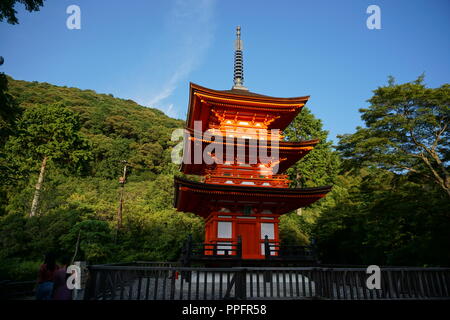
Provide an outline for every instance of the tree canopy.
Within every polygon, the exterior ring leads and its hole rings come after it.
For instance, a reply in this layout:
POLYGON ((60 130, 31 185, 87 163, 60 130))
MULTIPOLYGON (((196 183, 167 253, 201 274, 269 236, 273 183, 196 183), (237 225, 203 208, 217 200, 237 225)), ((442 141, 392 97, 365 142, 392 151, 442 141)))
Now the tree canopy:
POLYGON ((173 260, 178 258, 179 251, 188 234, 201 241, 203 220, 191 214, 177 212, 173 207, 173 173, 178 170, 171 162, 170 154, 172 145, 170 138, 173 129, 183 127, 183 121, 170 118, 158 110, 141 106, 130 100, 126 100, 88 90, 55 86, 45 83, 20 81, 7 77, 9 89, 4 91, 23 112, 17 114, 12 122, 12 129, 6 137, 7 143, 0 146, 0 152, 6 156, 0 160, 7 160, 9 182, 3 179, 0 188, 0 278, 28 280, 35 275, 40 258, 49 249, 60 255, 74 256, 78 237, 80 237, 77 259, 84 259, 92 263, 140 260, 173 260), (123 227, 116 238, 116 217, 119 199, 119 186, 118 179, 122 173, 122 160, 127 160, 131 165, 124 191, 123 227), (39 214, 31 218, 28 215, 42 159, 45 154, 49 156, 45 178, 40 194, 39 214))
POLYGON ((305 156, 305 158, 293 165, 287 172, 293 182, 293 186, 300 187, 311 187, 329 185, 333 183, 333 181, 339 170, 340 160, 337 154, 332 147, 332 142, 328 140, 328 131, 324 130, 321 120, 316 118, 311 112, 308 107, 304 107, 301 111, 284 132, 286 141, 299 141, 319 139, 319 144, 305 156))
POLYGON ((33 167, 33 162, 41 162, 44 157, 65 167, 75 166, 81 162, 89 160, 90 155, 89 151, 89 147, 84 137, 79 134, 80 127, 80 123, 76 114, 62 104, 57 103, 48 105, 33 105, 26 110, 18 122, 16 134, 10 138, 5 147, 12 161, 20 162, 20 165, 29 164, 33 167))
POLYGON ((16 17, 17 12, 15 8, 16 3, 20 3, 24 5, 26 10, 30 12, 37 11, 43 6, 44 0, 2 0, 0 3, 0 22, 5 19, 10 24, 18 24, 19 22, 17 16, 16 17))
POLYGON ((423 82, 423 75, 415 81, 398 85, 390 78, 388 86, 380 87, 374 91, 374 95, 369 101, 371 105, 367 108, 360 109, 361 117, 365 122, 366 128, 359 127, 354 134, 340 136, 341 140, 338 149, 351 165, 374 165, 399 173, 408 172, 416 175, 418 179, 424 179, 436 183, 450 198, 450 176, 448 170, 450 158, 450 84, 445 84, 438 88, 427 88, 423 82))

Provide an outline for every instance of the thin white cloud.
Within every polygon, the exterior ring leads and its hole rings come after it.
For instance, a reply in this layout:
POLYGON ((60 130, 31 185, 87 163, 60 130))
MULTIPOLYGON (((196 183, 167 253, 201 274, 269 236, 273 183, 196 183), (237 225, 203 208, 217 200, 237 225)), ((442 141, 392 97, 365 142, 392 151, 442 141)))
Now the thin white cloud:
POLYGON ((167 108, 165 113, 168 115, 170 115, 171 112, 173 108, 173 104, 170 104, 167 108))
MULTIPOLYGON (((168 80, 164 82, 158 92, 149 98, 147 105, 158 108, 164 111, 161 107, 162 102, 166 99, 170 97, 181 81, 185 80, 192 71, 199 65, 211 43, 213 36, 213 17, 215 0, 176 0, 167 20, 167 27, 169 36, 173 36, 176 40, 173 46, 174 52, 171 52, 174 58, 171 64, 166 67, 170 73, 168 80)), ((163 103, 170 106, 165 112, 168 113, 173 110, 173 104, 163 103)))

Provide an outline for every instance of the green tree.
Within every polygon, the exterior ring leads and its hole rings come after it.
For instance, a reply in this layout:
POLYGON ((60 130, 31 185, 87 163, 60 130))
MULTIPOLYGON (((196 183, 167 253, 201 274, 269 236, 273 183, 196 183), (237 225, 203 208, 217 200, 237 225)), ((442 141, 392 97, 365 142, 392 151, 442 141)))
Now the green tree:
POLYGON ((320 141, 315 148, 308 153, 304 158, 289 169, 287 171, 295 187, 310 187, 327 185, 332 184, 338 172, 340 163, 338 155, 332 148, 332 142, 327 140, 328 135, 328 131, 324 130, 321 120, 316 118, 307 107, 304 107, 297 117, 291 123, 284 132, 286 141, 301 141, 319 139, 320 141))
POLYGON ((21 109, 8 91, 8 80, 4 73, 0 73, 0 105, 2 106, 0 109, 0 146, 4 145, 7 139, 15 130, 15 123, 18 116, 20 115, 21 109))
POLYGON ((22 110, 12 96, 8 91, 8 79, 4 73, 0 73, 0 147, 0 214, 4 212, 4 208, 7 204, 7 200, 6 185, 14 182, 17 170, 6 161, 4 146, 10 135, 14 134, 16 127, 16 121, 22 110))
POLYGON ((39 11, 41 6, 43 6, 44 0, 2 0, 0 3, 0 22, 6 18, 8 23, 13 24, 18 24, 18 20, 16 16, 17 12, 14 8, 16 3, 20 3, 24 4, 26 10, 30 12, 35 11, 39 11))
POLYGON ((79 134, 80 124, 77 115, 66 107, 60 104, 54 104, 50 105, 36 105, 27 109, 19 121, 17 127, 17 134, 8 141, 6 148, 11 160, 32 167, 38 162, 40 162, 40 169, 37 183, 36 183, 32 205, 31 204, 30 216, 34 216, 37 211, 41 191, 48 160, 58 165, 74 169, 78 168, 80 164, 89 159, 90 154, 86 140, 79 134))
POLYGON ((280 233, 281 242, 286 245, 308 245, 309 241, 307 232, 305 232, 309 227, 302 218, 303 217, 293 213, 285 214, 280 217, 279 233, 280 233))
POLYGON ((450 202, 434 188, 411 181, 411 177, 394 173, 384 169, 372 167, 345 173, 339 176, 334 187, 343 191, 333 195, 334 205, 325 208, 313 227, 312 233, 316 239, 322 261, 329 263, 352 264, 405 265, 422 266, 426 265, 445 266, 450 263, 450 238, 447 231, 450 226, 448 215, 450 208, 450 202))
MULTIPOLYGON (((284 133, 286 141, 302 141, 318 139, 321 141, 306 156, 291 167, 286 172, 290 178, 292 187, 303 188, 321 186, 333 184, 340 168, 340 160, 338 155, 333 149, 331 141, 328 141, 328 131, 323 129, 322 121, 316 118, 306 106, 302 110, 286 129, 284 133)), ((300 244, 305 242, 310 233, 311 228, 317 218, 328 204, 328 195, 326 198, 317 202, 306 208, 299 208, 296 213, 299 217, 288 215, 280 220, 280 236, 286 241, 300 244)))
POLYGON ((77 223, 65 235, 61 236, 60 241, 66 252, 76 252, 74 259, 79 258, 85 259, 91 263, 103 263, 107 261, 107 259, 111 257, 111 253, 114 248, 113 241, 113 232, 105 221, 92 220, 88 219, 77 223), (79 251, 78 253, 76 246, 79 245, 79 251))
POLYGON ((374 90, 374 96, 368 101, 371 105, 367 108, 360 109, 366 128, 358 127, 356 133, 340 136, 338 149, 347 161, 347 165, 354 166, 372 165, 401 173, 407 172, 416 175, 419 179, 423 179, 434 183, 450 197, 450 176, 449 172, 450 150, 449 132, 450 112, 450 84, 445 84, 438 88, 427 88, 422 81, 424 77, 420 76, 416 81, 398 85, 394 83, 394 79, 390 77, 388 85, 374 90))

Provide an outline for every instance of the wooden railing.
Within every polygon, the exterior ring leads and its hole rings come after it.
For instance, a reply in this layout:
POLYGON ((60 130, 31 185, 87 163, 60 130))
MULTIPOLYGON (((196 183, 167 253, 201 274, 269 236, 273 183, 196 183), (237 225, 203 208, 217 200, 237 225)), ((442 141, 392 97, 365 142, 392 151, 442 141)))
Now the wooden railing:
POLYGON ((86 300, 189 300, 252 299, 308 299, 359 300, 386 299, 390 300, 417 299, 450 299, 450 268, 380 268, 381 289, 369 289, 366 283, 369 276, 364 268, 323 268, 319 267, 271 268, 202 268, 168 267, 116 266, 89 266, 90 274, 85 296, 86 300))

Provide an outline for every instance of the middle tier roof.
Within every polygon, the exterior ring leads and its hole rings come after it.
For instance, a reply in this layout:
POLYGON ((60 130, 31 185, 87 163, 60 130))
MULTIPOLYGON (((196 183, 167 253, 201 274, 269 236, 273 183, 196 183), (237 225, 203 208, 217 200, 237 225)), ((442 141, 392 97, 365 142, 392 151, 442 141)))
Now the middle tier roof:
MULTIPOLYGON (((196 136, 194 131, 188 128, 186 131, 184 150, 184 159, 181 166, 181 172, 188 174, 204 175, 207 169, 215 167, 215 163, 209 165, 202 161, 196 164, 194 160, 195 144, 201 147, 202 155, 207 145, 211 145, 215 148, 221 148, 223 151, 223 162, 226 162, 227 151, 233 148, 235 157, 240 151, 245 157, 245 163, 250 163, 250 156, 251 152, 259 156, 260 140, 256 139, 248 139, 228 138, 224 136, 220 136, 218 140, 202 137, 200 133, 196 136)), ((277 141, 277 145, 271 145, 269 139, 267 146, 267 156, 274 155, 277 150, 279 162, 277 173, 282 173, 302 158, 314 148, 320 141, 319 139, 297 142, 277 141)))

